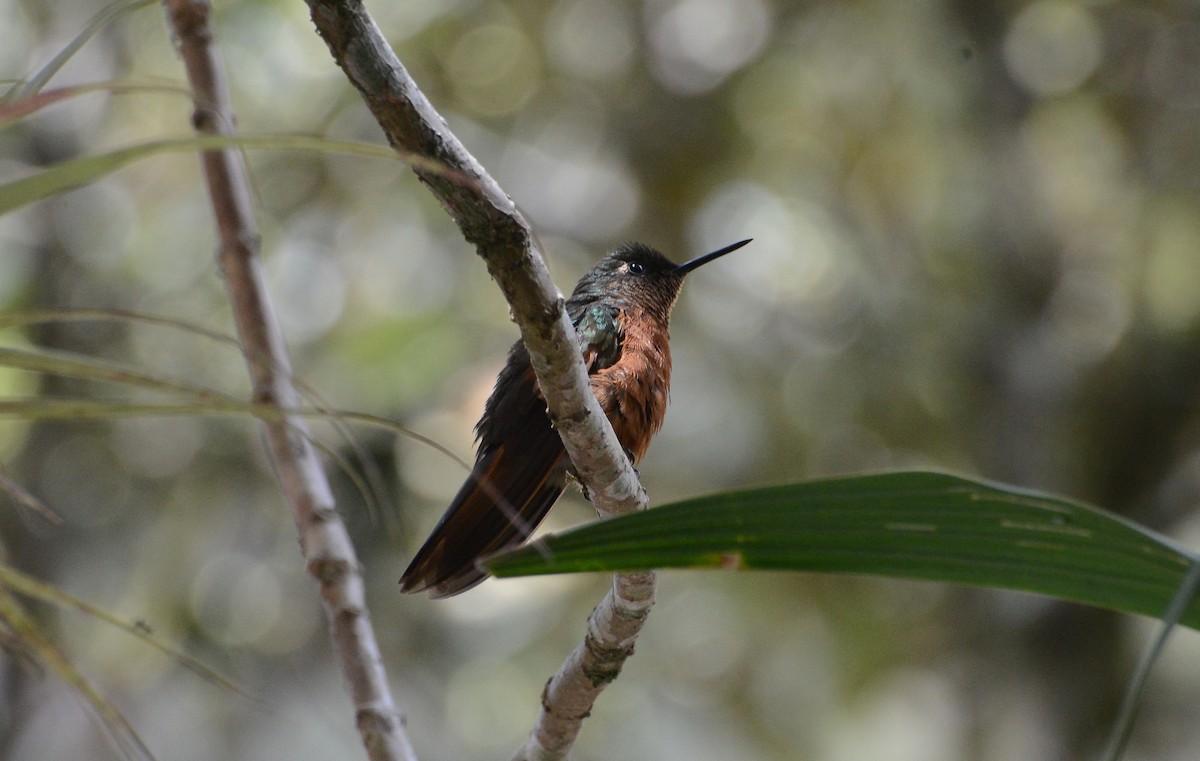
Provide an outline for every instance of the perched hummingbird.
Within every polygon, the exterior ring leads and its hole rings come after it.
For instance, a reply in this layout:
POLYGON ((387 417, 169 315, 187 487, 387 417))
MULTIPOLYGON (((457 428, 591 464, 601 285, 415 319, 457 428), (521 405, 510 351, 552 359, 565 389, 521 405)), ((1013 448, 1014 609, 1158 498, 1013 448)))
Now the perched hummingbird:
MULTIPOLYGON (((453 596, 483 581, 488 574, 475 563, 478 559, 521 543, 530 536, 565 488, 570 463, 558 433, 553 429, 525 346, 519 339, 512 347, 475 430, 479 444, 474 469, 400 580, 402 592, 428 591, 433 598, 453 596)), ((635 465, 642 459, 653 435, 661 428, 667 406, 671 368, 668 327, 670 314, 687 273, 750 242, 743 240, 677 266, 653 248, 637 243, 625 245, 605 256, 577 284, 565 307, 577 331, 594 392, 622 447, 635 465)))

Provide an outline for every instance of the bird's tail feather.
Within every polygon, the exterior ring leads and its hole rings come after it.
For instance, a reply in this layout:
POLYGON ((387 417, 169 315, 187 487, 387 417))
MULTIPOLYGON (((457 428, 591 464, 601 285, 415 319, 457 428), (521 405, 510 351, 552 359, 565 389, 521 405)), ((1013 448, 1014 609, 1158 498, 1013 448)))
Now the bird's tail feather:
POLYGON ((402 592, 428 591, 433 598, 452 596, 473 587, 488 576, 476 563, 480 558, 521 543, 530 536, 565 488, 565 453, 557 433, 551 430, 532 447, 503 445, 483 454, 427 541, 413 559, 400 581, 402 592))

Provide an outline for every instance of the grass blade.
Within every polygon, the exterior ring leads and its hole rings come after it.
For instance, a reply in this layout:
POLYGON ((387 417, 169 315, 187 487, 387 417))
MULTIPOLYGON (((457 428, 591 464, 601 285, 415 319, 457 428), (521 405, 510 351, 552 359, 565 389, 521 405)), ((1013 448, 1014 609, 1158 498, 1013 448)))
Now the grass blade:
POLYGON ((234 148, 306 151, 341 154, 401 161, 424 172, 436 174, 458 184, 472 184, 473 180, 458 172, 427 158, 398 152, 385 146, 294 135, 224 137, 211 135, 153 141, 99 155, 79 157, 47 168, 29 176, 0 185, 0 214, 5 214, 26 205, 93 182, 144 158, 170 153, 209 151, 234 148))
POLYGON ((62 525, 62 518, 55 513, 40 499, 27 489, 12 476, 5 467, 0 466, 0 491, 7 493, 10 499, 18 506, 52 524, 62 525))
POLYGON ((1121 707, 1111 732, 1104 757, 1105 761, 1118 761, 1122 758, 1132 731, 1138 708, 1152 669, 1165 647, 1169 637, 1185 612, 1195 599, 1200 586, 1200 563, 1193 562, 1163 617, 1163 621, 1154 639, 1149 643, 1123 696, 1121 707))
POLYGON ((102 321, 125 321, 173 328, 177 330, 210 339, 216 342, 241 348, 240 342, 233 336, 182 320, 162 315, 132 310, 104 308, 83 308, 61 309, 46 308, 14 311, 0 314, 0 329, 4 329, 37 324, 102 321))
POLYGON ((297 415, 312 419, 333 418, 346 423, 356 423, 382 429, 406 437, 431 448, 453 461, 465 470, 470 471, 470 464, 439 442, 387 418, 365 413, 344 410, 308 407, 290 410, 284 410, 274 406, 223 398, 209 398, 197 403, 172 404, 160 403, 139 403, 82 399, 36 397, 32 398, 0 398, 0 418, 68 421, 120 419, 137 417, 212 416, 243 416, 266 420, 277 420, 286 415, 297 415))
POLYGON ((100 723, 107 738, 121 756, 132 761, 152 761, 154 757, 139 736, 117 708, 92 686, 57 646, 47 638, 7 589, 0 587, 0 623, 10 631, 22 652, 54 674, 83 697, 100 723))
POLYGON ((210 400, 224 402, 235 401, 230 396, 207 388, 144 372, 127 366, 77 354, 47 350, 29 351, 0 347, 0 366, 27 371, 85 380, 115 383, 131 387, 167 393, 182 394, 200 401, 210 400))
POLYGON ((47 584, 24 574, 8 566, 0 565, 0 585, 20 595, 66 608, 71 608, 123 630, 136 637, 212 684, 248 700, 255 699, 230 680, 179 649, 155 636, 150 628, 143 622, 129 622, 47 584))
POLYGON ((44 66, 22 84, 11 89, 2 100, 8 101, 37 94, 62 67, 98 32, 110 22, 129 12, 154 4, 154 0, 125 0, 109 5, 93 16, 80 32, 44 66))
POLYGON ((7 100, 0 99, 0 128, 4 128, 45 108, 61 101, 91 93, 102 92, 110 94, 145 93, 167 93, 191 98, 191 92, 184 86, 175 82, 154 79, 136 80, 124 79, 90 83, 48 90, 7 100))

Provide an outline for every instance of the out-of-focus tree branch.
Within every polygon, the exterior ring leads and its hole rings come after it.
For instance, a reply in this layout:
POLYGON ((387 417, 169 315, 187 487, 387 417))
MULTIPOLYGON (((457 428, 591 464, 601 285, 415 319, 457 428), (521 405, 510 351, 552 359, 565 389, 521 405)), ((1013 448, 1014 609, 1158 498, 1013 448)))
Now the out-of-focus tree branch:
MULTIPOLYGON (((431 158, 472 179, 475 183, 451 182, 444 177, 413 168, 475 246, 507 299, 529 353, 552 419, 590 498, 602 514, 612 515, 646 508, 646 495, 591 390, 575 332, 563 307, 563 297, 551 280, 531 228, 504 191, 448 129, 445 122, 414 83, 361 3, 356 0, 307 0, 316 27, 338 63, 361 94, 393 147, 405 152, 431 158)), ((541 715, 517 758, 563 758, 573 744, 580 725, 602 688, 614 678, 633 648, 633 644, 654 598, 655 574, 616 575, 612 588, 590 618, 586 638, 545 688, 541 715)))
MULTIPOLYGON (((218 229, 219 243, 218 257, 252 382, 254 403, 275 406, 284 412, 278 418, 264 419, 267 446, 282 490, 293 514, 310 574, 317 580, 331 631, 335 655, 354 704, 358 729, 371 761, 415 761, 415 755, 393 701, 366 606, 360 566, 303 419, 286 411, 299 407, 284 340, 265 285, 259 252, 260 240, 251 205, 251 195, 242 157, 235 149, 203 152, 202 165, 218 229)), ((192 124, 202 134, 233 135, 235 123, 223 68, 213 41, 209 0, 163 0, 187 74, 195 104, 192 124)))

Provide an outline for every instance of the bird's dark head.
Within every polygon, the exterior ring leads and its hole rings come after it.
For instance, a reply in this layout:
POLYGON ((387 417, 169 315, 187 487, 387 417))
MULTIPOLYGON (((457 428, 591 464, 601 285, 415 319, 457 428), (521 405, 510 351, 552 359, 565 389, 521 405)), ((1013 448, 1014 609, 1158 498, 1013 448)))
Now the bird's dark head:
POLYGON ((572 298, 585 300, 608 299, 631 306, 637 306, 667 316, 679 294, 685 275, 693 269, 750 243, 748 239, 677 265, 655 249, 640 243, 625 244, 605 256, 576 285, 572 298))

